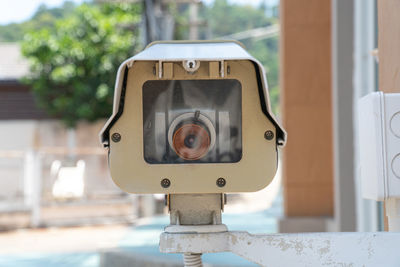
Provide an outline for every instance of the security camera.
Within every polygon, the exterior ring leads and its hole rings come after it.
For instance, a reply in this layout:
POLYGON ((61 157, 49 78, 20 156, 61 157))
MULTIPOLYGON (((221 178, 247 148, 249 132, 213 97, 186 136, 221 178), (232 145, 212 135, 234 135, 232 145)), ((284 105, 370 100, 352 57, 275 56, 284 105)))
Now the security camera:
POLYGON ((158 42, 150 44, 145 50, 122 63, 118 71, 115 88, 113 113, 100 133, 101 142, 109 151, 109 163, 112 179, 122 189, 131 193, 201 193, 250 192, 260 190, 269 184, 276 173, 278 160, 277 147, 285 144, 286 134, 271 112, 265 75, 262 65, 248 54, 240 43, 231 41, 219 42, 158 42))

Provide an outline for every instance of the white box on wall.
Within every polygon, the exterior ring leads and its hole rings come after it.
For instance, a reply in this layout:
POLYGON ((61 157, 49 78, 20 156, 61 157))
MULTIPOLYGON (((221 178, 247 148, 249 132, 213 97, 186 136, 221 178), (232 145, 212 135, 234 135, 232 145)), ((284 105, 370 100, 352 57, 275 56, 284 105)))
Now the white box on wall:
POLYGON ((359 104, 359 134, 360 158, 362 193, 364 198, 372 199, 381 201, 388 198, 400 198, 400 94, 385 94, 381 92, 374 92, 360 99, 359 104))

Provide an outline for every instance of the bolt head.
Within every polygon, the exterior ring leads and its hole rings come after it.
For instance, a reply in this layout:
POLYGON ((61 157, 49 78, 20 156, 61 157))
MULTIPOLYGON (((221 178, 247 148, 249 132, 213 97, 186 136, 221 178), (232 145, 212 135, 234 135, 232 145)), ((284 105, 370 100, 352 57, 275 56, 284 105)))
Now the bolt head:
POLYGON ((221 177, 222 178, 218 178, 216 182, 216 183, 218 187, 224 187, 226 184, 226 180, 225 179, 221 177))
POLYGON ((164 188, 168 188, 171 184, 170 180, 166 178, 165 178, 161 180, 161 186, 164 188))
POLYGON ((264 138, 267 140, 272 140, 274 137, 274 133, 270 130, 266 131, 264 134, 264 138))
POLYGON ((121 139, 121 135, 118 133, 113 133, 111 138, 113 142, 119 142, 121 139))

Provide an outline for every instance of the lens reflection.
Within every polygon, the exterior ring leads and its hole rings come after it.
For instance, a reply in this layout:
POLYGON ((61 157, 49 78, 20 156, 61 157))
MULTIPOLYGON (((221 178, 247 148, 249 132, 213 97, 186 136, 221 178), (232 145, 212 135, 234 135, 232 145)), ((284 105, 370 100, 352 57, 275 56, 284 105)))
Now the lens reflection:
POLYGON ((174 132, 173 139, 173 147, 178 156, 186 160, 196 160, 200 159, 206 155, 209 150, 210 144, 210 136, 207 130, 201 125, 190 123, 183 125, 174 132))

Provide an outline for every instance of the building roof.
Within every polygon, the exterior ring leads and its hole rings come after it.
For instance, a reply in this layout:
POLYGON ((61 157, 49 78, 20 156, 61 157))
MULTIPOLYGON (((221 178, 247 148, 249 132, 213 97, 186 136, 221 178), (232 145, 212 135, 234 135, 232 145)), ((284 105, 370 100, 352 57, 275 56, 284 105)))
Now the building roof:
POLYGON ((23 58, 21 51, 20 45, 17 43, 0 43, 0 81, 18 80, 29 73, 29 67, 28 60, 23 58))
POLYGON ((31 91, 29 86, 16 82, 0 82, 0 121, 5 120, 21 120, 42 119, 46 119, 50 116, 42 109, 37 106, 34 95, 31 91))
POLYGON ((28 60, 24 59, 21 52, 20 45, 17 43, 0 43, 0 120, 37 119, 44 119, 49 117, 43 109, 38 108, 33 94, 31 91, 30 86, 23 84, 17 81, 29 73, 28 60))

